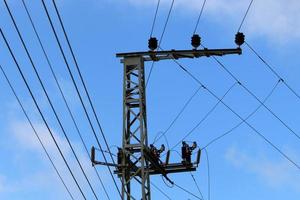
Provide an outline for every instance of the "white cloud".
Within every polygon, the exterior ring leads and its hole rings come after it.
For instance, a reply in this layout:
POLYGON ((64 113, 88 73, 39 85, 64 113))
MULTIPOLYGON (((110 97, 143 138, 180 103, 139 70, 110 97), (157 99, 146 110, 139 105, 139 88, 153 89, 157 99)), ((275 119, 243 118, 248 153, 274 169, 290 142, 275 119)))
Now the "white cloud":
MULTIPOLYGON (((32 128, 31 127, 27 121, 12 121, 10 125, 11 132, 12 132, 15 138, 21 147, 26 148, 32 150, 41 150, 41 146, 33 132, 32 128)), ((46 148, 49 152, 54 153, 56 152, 56 147, 46 127, 42 124, 38 123, 33 124, 37 131, 46 148)), ((64 152, 68 153, 67 146, 67 141, 61 138, 55 131, 51 130, 52 131, 54 136, 58 143, 62 148, 63 152, 64 152)))
MULTIPOLYGON (((61 191, 62 186, 56 174, 31 128, 27 121, 11 120, 10 127, 15 143, 19 148, 18 152, 26 152, 26 157, 22 157, 22 162, 27 163, 26 166, 31 164, 26 162, 27 156, 42 155, 40 164, 43 163, 44 167, 40 167, 33 172, 27 173, 11 180, 0 177, 0 193, 4 193, 8 194, 14 191, 30 191, 34 192, 38 187, 40 191, 48 191, 49 185, 43 183, 51 184, 51 189, 62 192, 61 191), (35 185, 29 184, 33 181, 35 185), (31 185, 31 187, 27 186, 31 185)), ((58 151, 48 131, 44 125, 40 123, 33 123, 43 143, 50 155, 63 178, 66 183, 74 193, 79 195, 78 190, 58 151)), ((75 176, 80 183, 86 183, 85 179, 65 139, 58 135, 55 130, 52 130, 55 138, 62 150, 75 176)), ((87 175, 90 179, 92 185, 99 185, 99 183, 93 169, 90 161, 86 153, 77 141, 71 141, 75 151, 87 175)), ((111 181, 108 174, 104 168, 100 168, 99 173, 105 185, 110 185, 111 181)), ((84 188, 88 191, 88 185, 85 184, 84 188)), ((97 188, 98 191, 102 193, 101 189, 97 188)), ((19 154, 17 156, 19 160, 19 154)), ((63 192, 61 196, 64 196, 63 192)))
POLYGON ((237 168, 247 171, 255 175, 268 185, 268 186, 278 188, 285 186, 290 187, 300 192, 300 175, 299 177, 297 169, 284 159, 278 160, 276 161, 268 159, 270 158, 260 156, 247 154, 236 149, 237 148, 231 147, 226 153, 225 157, 231 164, 237 168))
MULTIPOLYGON (((296 0, 288 0, 288 4, 286 0, 262 0, 258 1, 254 1, 250 11, 247 17, 242 30, 244 30, 249 37, 265 37, 273 42, 280 43, 292 42, 295 40, 300 38, 300 13, 298 10, 300 6, 300 1, 296 0)), ((250 0, 207 0, 206 6, 204 11, 204 15, 208 15, 212 21, 216 21, 224 25, 228 25, 231 31, 235 27, 237 29, 250 2, 250 0)), ((200 10, 203 0, 176 0, 174 5, 181 10, 185 9, 187 14, 192 13, 193 15, 200 10)), ((130 3, 139 6, 147 6, 156 4, 158 0, 126 0, 130 3)), ((171 0, 162 0, 162 6, 170 6, 171 0)))

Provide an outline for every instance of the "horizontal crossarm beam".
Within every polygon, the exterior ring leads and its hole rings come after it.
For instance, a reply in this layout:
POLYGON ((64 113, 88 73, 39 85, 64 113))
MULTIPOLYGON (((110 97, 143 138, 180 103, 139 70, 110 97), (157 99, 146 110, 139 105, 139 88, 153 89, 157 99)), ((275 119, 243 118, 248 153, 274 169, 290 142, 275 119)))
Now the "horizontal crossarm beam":
POLYGON ((207 49, 195 50, 197 49, 191 50, 179 50, 159 51, 154 51, 140 52, 120 53, 116 54, 117 57, 129 58, 130 57, 143 57, 144 61, 151 61, 168 60, 172 59, 189 58, 197 58, 207 56, 205 57, 214 56, 220 56, 232 54, 242 54, 242 49, 238 47, 239 48, 227 49, 207 49))

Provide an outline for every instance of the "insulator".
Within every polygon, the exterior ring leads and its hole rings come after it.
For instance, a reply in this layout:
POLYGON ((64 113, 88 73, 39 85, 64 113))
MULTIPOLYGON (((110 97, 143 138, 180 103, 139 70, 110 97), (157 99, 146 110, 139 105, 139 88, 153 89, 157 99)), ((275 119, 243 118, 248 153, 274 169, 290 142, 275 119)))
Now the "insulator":
POLYGON ((91 150, 91 162, 94 163, 95 161, 95 147, 92 147, 91 150))
POLYGON ((195 142, 193 142, 192 148, 193 150, 197 148, 197 143, 195 142))
POLYGON ((242 46, 240 45, 244 44, 245 40, 245 35, 243 33, 239 32, 235 35, 235 42, 238 46, 242 46))
POLYGON ((159 153, 163 153, 161 152, 165 151, 165 146, 166 145, 162 144, 160 150, 159 148, 159 153))
POLYGON ((181 150, 182 159, 185 160, 186 156, 186 149, 187 145, 183 140, 181 150))
POLYGON ((198 34, 194 34, 191 39, 191 43, 194 48, 197 49, 201 44, 201 38, 198 34))
POLYGON ((155 37, 151 37, 148 41, 148 46, 151 51, 155 51, 153 50, 157 49, 158 45, 158 41, 155 37))
POLYGON ((118 149, 117 160, 118 164, 121 165, 123 160, 123 153, 122 149, 118 149))

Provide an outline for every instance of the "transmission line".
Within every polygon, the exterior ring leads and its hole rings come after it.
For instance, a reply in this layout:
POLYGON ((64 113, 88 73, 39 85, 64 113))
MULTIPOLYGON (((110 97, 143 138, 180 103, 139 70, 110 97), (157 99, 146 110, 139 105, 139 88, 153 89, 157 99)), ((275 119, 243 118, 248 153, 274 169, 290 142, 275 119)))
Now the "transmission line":
POLYGON ((161 189, 152 182, 150 184, 155 188, 168 199, 171 200, 172 200, 169 195, 168 195, 161 189))
POLYGON ((207 173, 208 177, 207 177, 208 179, 208 200, 210 200, 211 196, 211 185, 210 170, 210 165, 208 153, 207 149, 204 149, 205 155, 206 153, 207 165, 207 171, 208 175, 207 173))
POLYGON ((237 32, 240 32, 241 29, 248 14, 252 4, 254 0, 251 0, 250 4, 249 4, 245 14, 242 20, 237 32))
POLYGON ((159 44, 158 46, 160 46, 163 40, 163 38, 165 34, 166 30, 169 20, 169 19, 171 15, 172 9, 173 9, 175 0, 172 0, 172 2, 168 13, 166 21, 164 26, 163 31, 160 37, 159 44))
POLYGON ((150 36, 150 39, 152 37, 155 25, 156 21, 159 8, 160 4, 160 1, 162 0, 158 0, 155 13, 152 25, 150 36))
POLYGON ((175 123, 183 113, 188 106, 194 98, 199 92, 202 87, 199 87, 186 102, 180 111, 172 121, 166 130, 162 132, 160 136, 155 138, 153 142, 153 144, 154 144, 167 134, 167 133, 170 129, 175 123))
MULTIPOLYGON (((92 101, 86 85, 84 80, 79 66, 75 55, 68 36, 60 14, 56 4, 54 0, 52 0, 54 7, 62 29, 66 40, 73 59, 75 64, 76 69, 78 73, 82 84, 89 103, 92 109, 93 114, 96 120, 97 125, 100 130, 102 137, 105 143, 106 147, 109 152, 110 157, 114 165, 116 164, 112 156, 114 156, 113 155, 110 149, 106 138, 103 130, 98 116, 92 101)), ((44 9, 45 9, 53 31, 55 33, 56 39, 59 45, 59 40, 56 33, 52 22, 44 2, 44 0, 42 0, 44 9)), ((121 197, 121 193, 113 176, 111 169, 107 166, 114 183, 116 187, 120 197, 121 197)), ((84 107, 85 108, 83 101, 81 97, 81 95, 73 78, 72 79, 74 84, 77 89, 77 94, 79 95, 80 99, 81 102, 84 107)), ((90 119, 86 109, 85 110, 85 114, 86 114, 89 120, 91 126, 93 127, 90 119)), ((101 151, 106 163, 108 163, 103 151, 102 149, 101 151)), ((70 75, 73 77, 71 70, 69 70, 69 65, 67 65, 70 75)), ((100 149, 101 149, 100 143, 99 142, 97 138, 97 140, 98 144, 100 149)), ((122 184, 122 187, 125 191, 128 195, 128 193, 122 184)), ((61 49, 61 53, 64 54, 62 48, 59 49, 61 49)), ((94 133, 96 137, 96 134, 94 130, 93 130, 94 133)), ((66 64, 68 63, 67 62, 65 58, 66 64)), ((130 196, 133 198, 131 195, 130 196)))
POLYGON ((179 185, 175 183, 174 182, 174 186, 175 186, 186 193, 196 198, 197 199, 203 200, 202 199, 191 192, 179 185))
MULTIPOLYGON (((172 0, 172 1, 167 17, 166 22, 165 22, 163 30, 161 35, 159 41, 158 47, 160 48, 164 35, 166 31, 167 26, 169 21, 169 19, 171 15, 172 10, 174 5, 175 0, 172 0)), ((146 88, 148 84, 151 76, 152 74, 153 69, 155 64, 155 62, 153 61, 150 69, 148 77, 146 81, 146 88)))
POLYGON ((190 172, 191 178, 192 176, 193 181, 195 184, 198 191, 200 195, 202 200, 204 200, 204 198, 199 186, 193 174, 191 173, 193 172, 190 172))
MULTIPOLYGON (((224 137, 226 136, 235 130, 239 127, 245 122, 243 120, 236 125, 224 133, 217 137, 213 139, 203 147, 202 146, 201 150, 206 149, 212 144, 224 137)), ((266 102, 273 94, 280 83, 282 83, 282 81, 283 80, 279 79, 270 92, 263 101, 263 103, 267 103, 266 102)), ((250 113, 245 119, 245 121, 252 117, 262 106, 262 104, 260 104, 257 108, 250 113)))
POLYGON ((201 8, 199 15, 197 19, 196 25, 193 32, 193 35, 197 32, 198 26, 203 13, 205 5, 206 5, 206 1, 208 0, 204 0, 202 5, 201 8))
MULTIPOLYGON (((279 121, 280 121, 282 125, 283 125, 292 133, 300 140, 300 136, 285 122, 271 109, 267 106, 252 92, 243 84, 241 82, 240 86, 248 93, 260 103, 265 108, 279 121)), ((230 75, 234 80, 240 82, 236 76, 218 59, 214 56, 212 58, 230 75)))
POLYGON ((80 192, 84 199, 86 199, 85 195, 82 190, 78 183, 78 182, 74 175, 61 150, 46 120, 35 98, 25 77, 14 55, 10 46, 1 28, 0 31, 0 32, 9 51, 14 61, 21 76, 25 84, 28 91, 29 91, 30 95, 33 100, 35 105, 38 110, 39 114, 41 115, 42 119, 46 126, 56 146, 68 169, 80 192))
POLYGON ((286 159, 297 168, 300 170, 300 166, 294 161, 286 154, 282 151, 268 139, 260 132, 250 124, 239 114, 229 106, 219 97, 211 90, 204 85, 203 84, 203 83, 190 72, 181 64, 178 61, 174 60, 173 60, 178 66, 194 80, 200 85, 205 87, 208 92, 215 98, 220 101, 223 105, 235 115, 242 121, 252 130, 260 137, 271 146, 286 159))
MULTIPOLYGON (((87 97, 88 97, 88 101, 92 109, 93 114, 96 120, 98 127, 99 128, 103 139, 108 150, 109 152, 110 150, 110 149, 106 138, 104 132, 100 123, 100 121, 94 106, 92 101, 82 74, 79 66, 75 55, 72 47, 68 36, 65 28, 60 14, 56 5, 55 0, 52 0, 57 15, 62 29, 66 40, 76 67, 78 73, 85 92, 87 97)), ((112 154, 110 151, 110 156, 112 160, 113 163, 115 163, 112 156, 112 154)), ((44 3, 44 0, 42 0, 45 10, 47 10, 47 9, 44 3)), ((49 17, 49 12, 47 16, 49 17)), ((79 96, 81 96, 79 91, 79 96)), ((55 31, 54 27, 53 30, 55 31)), ((76 84, 76 82, 73 83, 76 84)), ((59 41, 58 39, 57 41, 59 41)))
POLYGON ((57 113, 46 89, 43 83, 34 63, 25 43, 17 25, 14 18, 6 1, 7 0, 4 0, 7 10, 13 22, 13 24, 17 32, 22 44, 25 51, 29 59, 34 71, 36 76, 37 76, 39 82, 42 87, 43 91, 45 94, 51 108, 60 127, 67 141, 68 145, 69 145, 74 156, 88 184, 96 199, 98 199, 97 195, 88 178, 85 171, 82 166, 72 145, 67 135, 60 119, 59 118, 57 113))
POLYGON ((300 95, 287 83, 285 79, 281 77, 277 71, 275 71, 275 68, 270 65, 250 44, 246 41, 245 42, 246 46, 263 62, 267 67, 277 78, 282 80, 283 84, 300 100, 300 95))
MULTIPOLYGON (((67 101, 61 86, 55 73, 52 65, 49 58, 41 41, 41 39, 38 33, 33 21, 30 13, 26 4, 24 0, 22 0, 22 2, 28 17, 30 21, 32 27, 40 45, 47 62, 48 65, 55 80, 55 82, 59 90, 65 104, 67 108, 69 114, 76 129, 78 135, 83 145, 88 157, 90 158, 89 151, 86 144, 83 139, 81 131, 79 129, 78 125, 75 120, 74 116, 67 101)), ((108 199, 110 199, 110 198, 98 172, 96 168, 94 167, 93 167, 99 181, 108 199)))
POLYGON ((182 139, 171 148, 173 150, 175 148, 183 141, 189 136, 204 122, 213 112, 221 102, 228 94, 238 83, 234 83, 225 93, 221 98, 206 114, 196 125, 196 126, 193 127, 182 139))
MULTIPOLYGON (((53 32, 63 58, 68 70, 68 72, 72 80, 73 85, 75 86, 76 92, 80 100, 81 104, 82 105, 86 116, 91 127, 96 140, 98 145, 101 150, 102 155, 105 161, 105 163, 108 163, 107 159, 105 155, 102 150, 103 150, 99 140, 97 136, 94 128, 91 121, 84 103, 79 91, 79 89, 76 83, 73 75, 70 68, 69 64, 67 60, 64 52, 55 29, 53 23, 51 19, 47 8, 45 4, 44 0, 42 0, 43 7, 46 13, 47 17, 52 29, 52 33, 53 32)), ((108 169, 111 177, 113 180, 114 184, 117 189, 120 196, 121 198, 121 194, 113 175, 113 174, 109 166, 107 166, 108 169)), ((69 40, 67 40, 67 41, 69 45, 69 40)), ((75 62, 75 63, 77 67, 77 62, 75 62)), ((113 158, 112 161, 114 162, 113 158)), ((73 52, 72 55, 74 55, 73 52)))
POLYGON ((0 68, 3 75, 10 88, 14 95, 23 112, 35 135, 43 149, 46 155, 50 162, 63 185, 70 197, 70 198, 74 200, 74 198, 66 184, 63 179, 60 173, 54 163, 40 137, 32 122, 29 117, 23 105, 14 88, 7 75, 4 70, 2 66, 0 64, 0 68))

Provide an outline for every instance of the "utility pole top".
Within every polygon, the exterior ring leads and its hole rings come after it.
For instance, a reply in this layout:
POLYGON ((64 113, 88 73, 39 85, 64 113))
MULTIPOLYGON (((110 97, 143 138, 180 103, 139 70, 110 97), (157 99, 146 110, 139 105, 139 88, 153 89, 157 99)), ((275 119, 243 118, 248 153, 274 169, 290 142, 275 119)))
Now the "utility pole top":
MULTIPOLYGON (((145 61, 153 61, 168 60, 173 59, 190 58, 190 59, 202 57, 207 56, 205 57, 216 56, 222 56, 232 54, 242 54, 242 49, 240 47, 229 49, 209 49, 205 48, 200 50, 195 49, 191 50, 178 50, 158 51, 151 51, 139 52, 119 53, 115 55, 118 57, 126 58, 135 57, 143 57, 144 62, 145 61)), ((125 60, 121 60, 122 63, 125 60)))
POLYGON ((237 41, 238 48, 226 49, 197 49, 201 45, 198 37, 193 38, 193 46, 195 49, 189 50, 169 50, 155 51, 157 48, 157 41, 152 38, 149 43, 149 51, 122 53, 115 54, 120 58, 124 68, 123 85, 123 134, 122 147, 118 149, 117 160, 117 164, 95 161, 95 150, 93 147, 91 159, 93 165, 107 165, 115 168, 114 173, 121 179, 122 187, 122 200, 140 199, 143 200, 151 200, 150 176, 157 175, 161 175, 172 184, 174 184, 172 180, 168 177, 168 174, 188 172, 195 171, 200 164, 201 150, 199 150, 194 157, 193 153, 197 148, 197 143, 195 142, 191 145, 184 141, 182 142, 181 153, 181 160, 170 163, 170 150, 167 150, 164 162, 161 158, 161 154, 166 150, 164 144, 159 148, 148 142, 147 121, 145 75, 144 64, 148 61, 174 60, 187 58, 191 59, 203 57, 217 56, 221 56, 233 54, 242 54, 242 50, 240 46, 242 42, 237 41))

